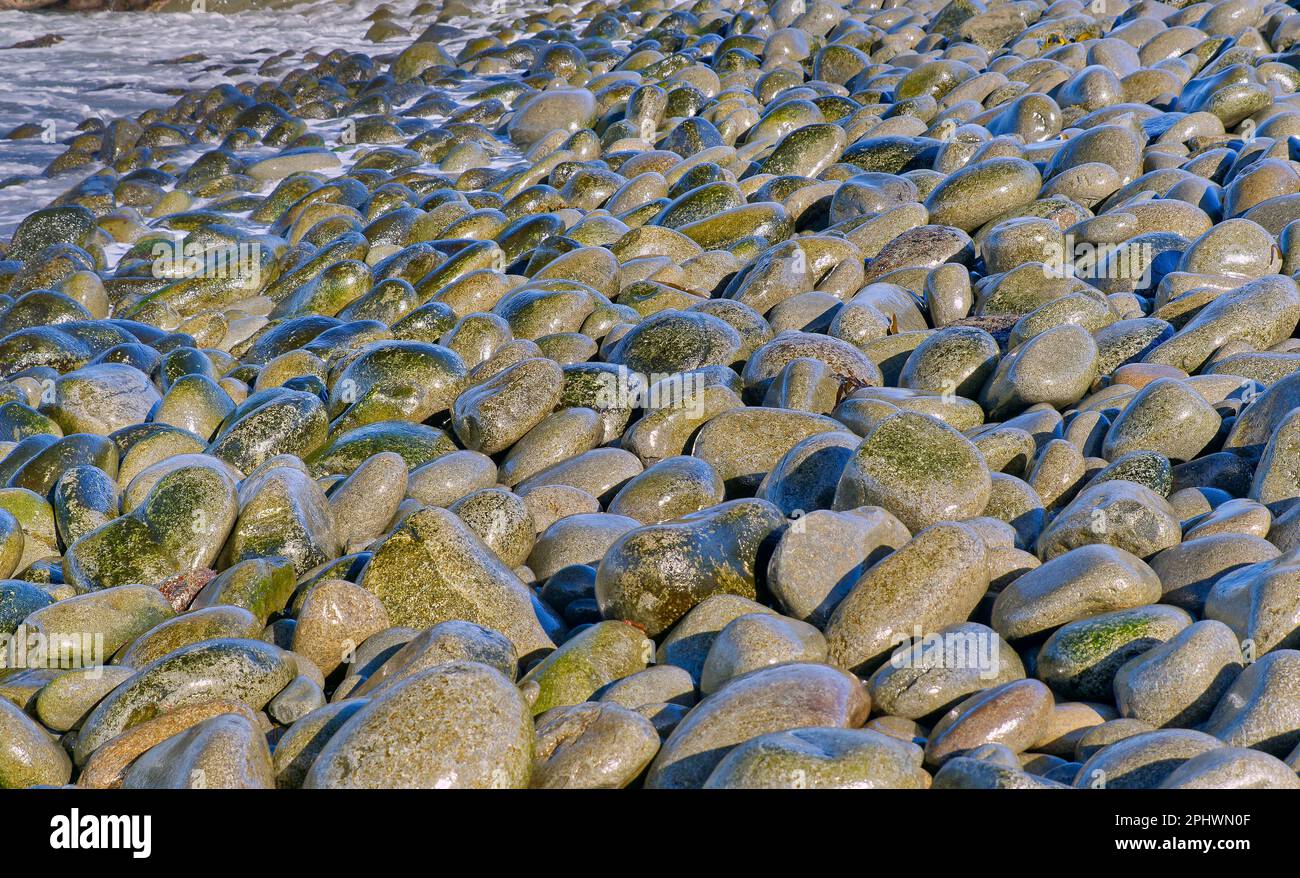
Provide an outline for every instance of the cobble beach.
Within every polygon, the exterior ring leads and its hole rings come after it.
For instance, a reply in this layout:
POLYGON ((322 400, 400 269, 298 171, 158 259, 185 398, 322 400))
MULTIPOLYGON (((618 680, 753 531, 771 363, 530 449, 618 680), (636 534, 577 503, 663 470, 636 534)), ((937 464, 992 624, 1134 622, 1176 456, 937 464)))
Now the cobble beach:
POLYGON ((1300 788, 1300 12, 1284 3, 1036 0, 603 0, 575 4, 461 0, 283 4, 202 1, 144 8, 0 10, 0 742, 0 788, 633 788, 1125 789, 1300 788))

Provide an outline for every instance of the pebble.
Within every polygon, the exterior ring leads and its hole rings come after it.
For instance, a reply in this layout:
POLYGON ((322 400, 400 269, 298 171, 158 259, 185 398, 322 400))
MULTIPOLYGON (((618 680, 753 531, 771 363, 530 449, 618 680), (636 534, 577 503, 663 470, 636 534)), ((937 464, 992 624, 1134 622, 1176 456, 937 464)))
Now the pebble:
POLYGON ((891 716, 920 720, 942 713, 969 695, 1025 677, 1025 668, 1018 654, 992 630, 978 623, 962 622, 945 627, 916 642, 900 645, 870 678, 869 685, 873 703, 877 709, 891 716))
POLYGON ((1163 601, 1205 616, 1208 597, 1217 589, 1220 596, 1226 596, 1229 584, 1243 582, 1242 576, 1232 575, 1245 568, 1254 568, 1258 565, 1273 566, 1268 563, 1279 557, 1278 549, 1266 540, 1248 535, 1227 533, 1189 539, 1158 554, 1151 559, 1151 567, 1162 580, 1163 601))
POLYGON ((637 627, 617 621, 607 621, 593 625, 574 635, 561 646, 532 668, 522 680, 520 685, 537 684, 538 694, 531 707, 535 716, 553 708, 586 702, 601 687, 644 669, 654 653, 654 644, 637 627))
POLYGON ((122 789, 274 789, 275 781, 271 755, 264 736, 254 724, 240 714, 224 714, 203 721, 151 747, 133 763, 123 779, 122 789))
POLYGON ((1231 629, 1219 621, 1207 619, 1189 625, 1168 640, 1130 659, 1116 672, 1114 680, 1115 703, 1122 716, 1143 720, 1155 727, 1192 727, 1207 719, 1222 696, 1240 673, 1243 666, 1240 644, 1231 629))
POLYGON ((1132 734, 1098 749, 1083 763, 1074 782, 1075 788, 1128 789, 1156 789, 1183 764, 1197 756, 1223 748, 1224 743, 1211 735, 1190 729, 1166 729, 1132 734))
POLYGON ((760 735, 731 750, 704 782, 704 789, 923 789, 931 782, 921 765, 923 753, 920 747, 868 729, 800 728, 760 735))
POLYGON ((58 786, 67 783, 72 775, 72 763, 67 754, 57 741, 44 730, 41 725, 8 700, 0 699, 0 726, 4 733, 5 746, 0 754, 0 788, 12 789, 43 785, 58 786))
POLYGON ((840 667, 870 671, 903 640, 965 620, 978 604, 988 587, 988 569, 985 544, 973 529, 957 523, 940 523, 924 530, 879 563, 870 568, 836 608, 825 628, 831 662, 840 667))
POLYGON ((627 708, 611 703, 583 703, 555 710, 540 719, 536 731, 535 760, 531 776, 531 787, 546 789, 622 789, 635 780, 656 755, 660 747, 659 733, 649 719, 627 708))
POLYGON ((527 704, 511 682, 494 669, 474 661, 454 661, 434 666, 411 676, 361 707, 329 738, 304 779, 303 786, 310 789, 367 788, 475 788, 505 789, 526 787, 531 777, 534 752, 534 733, 527 704))
POLYGON ((1055 630, 1040 649, 1035 663, 1036 675, 1062 697, 1088 701, 1106 701, 1112 698, 1114 678, 1122 665, 1131 658, 1145 654, 1154 647, 1168 640, 1191 624, 1191 618, 1179 608, 1158 604, 1108 612, 1073 621, 1055 630))
POLYGON ((818 663, 796 663, 759 670, 737 679, 692 708, 665 741, 646 778, 646 788, 697 788, 702 786, 732 748, 765 733, 809 727, 859 728, 870 713, 870 697, 857 679, 843 671, 818 663))
POLYGON ((988 469, 974 445, 954 429, 934 417, 912 412, 901 412, 879 421, 851 456, 836 489, 834 507, 841 510, 867 505, 880 506, 894 515, 914 534, 937 522, 970 518, 979 515, 987 503, 991 486, 988 469))
POLYGON ((795 619, 763 613, 742 616, 728 623, 713 640, 701 671, 700 691, 705 695, 712 694, 732 679, 754 670, 771 665, 802 661, 817 662, 825 661, 827 654, 826 638, 815 626, 795 619))
POLYGON ((1184 762, 1161 783, 1160 789, 1300 789, 1300 777, 1285 763, 1276 757, 1251 749, 1235 747, 1226 747, 1209 751, 1184 762))
POLYGON ((992 626, 1002 636, 1014 641, 1048 631, 1070 622, 1103 613, 1153 604, 1160 599, 1160 580, 1149 565, 1125 550, 1102 544, 1094 544, 1081 547, 1052 558, 1014 581, 998 594, 992 609, 992 626))
POLYGON ((1036 542, 1036 553, 1045 561, 1087 545, 1109 545, 1145 560, 1181 542, 1181 525, 1168 501, 1147 487, 1125 479, 1103 481, 1082 490, 1040 534, 1036 542))
POLYGON ((773 595, 789 615, 823 629, 835 608, 854 586, 863 572, 911 540, 911 533, 893 514, 879 506, 864 506, 847 512, 818 509, 799 516, 782 534, 768 564, 767 581, 773 595))
POLYGON ((971 696, 947 712, 932 729, 925 751, 925 759, 928 764, 938 766, 948 759, 963 755, 979 746, 992 743, 1006 745, 1013 753, 1024 752, 1042 735, 1053 707, 1051 691, 1038 680, 1027 679, 1015 681, 991 688, 971 696))
POLYGON ((427 627, 452 619, 464 619, 502 632, 510 638, 521 658, 555 647, 531 605, 530 594, 519 578, 454 513, 435 507, 424 507, 411 515, 377 547, 358 585, 378 598, 391 624, 427 627))
POLYGON ((760 500, 737 500, 667 523, 636 528, 618 537, 606 551, 597 572, 596 597, 603 616, 632 622, 652 637, 659 636, 704 599, 723 592, 753 599, 757 596, 758 556, 764 541, 783 526, 785 519, 771 504, 760 500))
POLYGON ((263 707, 296 676, 296 665, 292 654, 260 641, 242 639, 220 639, 200 642, 173 652, 140 669, 99 703, 84 722, 77 740, 75 755, 77 763, 83 765, 99 746, 136 725, 172 710, 220 698, 235 700, 256 710, 263 707))
POLYGON ((1265 655, 1242 671, 1225 693, 1201 728, 1232 747, 1254 747, 1279 757, 1286 756, 1300 741, 1300 732, 1293 728, 1295 711, 1300 708, 1300 700, 1295 699, 1294 688, 1300 663, 1300 651, 1280 648, 1265 655))

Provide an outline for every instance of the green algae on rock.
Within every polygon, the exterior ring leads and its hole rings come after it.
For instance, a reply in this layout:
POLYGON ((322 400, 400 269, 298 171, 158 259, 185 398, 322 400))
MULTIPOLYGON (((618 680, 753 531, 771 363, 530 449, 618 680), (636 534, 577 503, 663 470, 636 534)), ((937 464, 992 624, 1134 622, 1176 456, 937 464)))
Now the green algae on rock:
POLYGON ((492 11, 451 0, 341 12, 365 50, 294 46, 221 70, 230 48, 205 49, 214 79, 150 94, 136 118, 72 119, 54 144, 28 123, 6 136, 46 168, 0 184, 24 211, 0 245, 0 629, 9 670, 0 672, 0 786, 171 787, 849 788, 1295 787, 1300 738, 1294 681, 1300 619, 1297 591, 1300 256, 1294 9, 1244 0, 1189 5, 918 0, 903 7, 827 2, 553 4, 492 11), (31 634, 73 660, 54 668, 16 645, 31 634))

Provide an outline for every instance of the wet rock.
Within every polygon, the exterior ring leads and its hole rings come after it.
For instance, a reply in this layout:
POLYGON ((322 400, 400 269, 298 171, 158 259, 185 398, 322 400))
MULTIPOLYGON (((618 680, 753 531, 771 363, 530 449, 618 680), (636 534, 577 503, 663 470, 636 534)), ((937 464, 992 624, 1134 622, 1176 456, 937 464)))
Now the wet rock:
POLYGON ((1016 640, 1047 631, 1069 622, 1102 613, 1144 606, 1160 600, 1160 580, 1153 570, 1139 558, 1122 549, 1094 543, 1054 557, 1014 581, 998 594, 992 610, 992 627, 1007 639, 1016 640))
POLYGON ((451 619, 470 621, 502 632, 512 640, 521 659, 555 646, 539 622, 524 584, 457 516, 446 510, 426 506, 409 516, 402 525, 380 543, 357 584, 378 597, 392 624, 423 628, 451 619))
POLYGON ((872 789, 925 788, 930 780, 921 767, 922 750, 917 746, 868 729, 803 728, 761 735, 733 749, 710 774, 704 785, 705 789, 872 789))
POLYGON ((1202 729, 1232 747, 1251 747, 1281 757, 1292 750, 1300 738, 1300 730, 1294 716, 1298 702, 1294 695, 1294 684, 1300 652, 1285 649, 1272 651, 1246 668, 1227 690, 1202 729))
POLYGON ((204 721, 152 747, 134 762, 123 780, 123 789, 267 789, 275 787, 271 756, 264 737, 254 725, 238 714, 225 714, 204 721))
POLYGON ((757 671, 737 679, 693 708, 668 738, 650 768, 646 780, 647 788, 696 788, 704 785, 721 760, 737 745, 765 733, 812 727, 856 728, 864 722, 871 706, 865 690, 853 676, 825 665, 796 663, 757 671))
POLYGON ((296 667, 291 655, 269 644, 247 639, 220 639, 197 643, 169 654, 142 668, 101 702, 87 718, 78 737, 75 758, 82 765, 99 746, 120 734, 167 711, 219 698, 229 698, 259 710, 296 676, 296 667))
POLYGON ((321 751, 304 780, 303 788, 519 788, 527 785, 531 776, 534 745, 532 724, 526 703, 510 681, 488 666, 468 661, 456 661, 432 667, 412 676, 365 704, 338 729, 321 751))
POLYGON ((888 715, 920 720, 946 710, 960 700, 979 691, 1025 677, 1025 668, 1016 652, 991 629, 974 622, 961 622, 924 634, 921 638, 900 645, 872 676, 869 683, 873 704, 888 715))
POLYGON ((552 708, 576 704, 586 701, 601 687, 643 669, 653 656, 654 644, 636 628, 620 622, 606 621, 589 627, 575 635, 531 669, 521 682, 522 685, 535 684, 538 688, 538 695, 532 706, 533 714, 540 714, 552 708))
POLYGON ((785 530, 771 557, 767 572, 768 587, 790 615, 816 626, 825 627, 835 607, 856 584, 862 572, 910 540, 911 534, 894 515, 879 507, 866 506, 847 512, 838 513, 827 510, 815 510, 799 516, 785 530))
POLYGON ((928 764, 940 765, 948 759, 963 755, 978 746, 989 743, 1003 744, 1015 752, 1024 751, 1041 736, 1053 706, 1051 692, 1038 680, 1018 680, 989 689, 972 696, 950 710, 933 728, 925 750, 925 759, 928 764))
POLYGON ((757 596, 760 562, 770 551, 768 544, 786 520, 769 502, 757 500, 736 500, 671 522, 634 529, 618 538, 605 553, 598 569, 596 594, 603 616, 631 622, 653 637, 663 633, 702 600, 719 593, 735 594, 752 599, 757 596))
POLYGON ((820 631, 807 623, 774 615, 759 613, 740 617, 727 624, 714 639, 701 670, 700 690, 706 695, 715 692, 730 680, 743 674, 770 665, 804 661, 819 662, 825 660, 827 653, 826 640, 820 631))
POLYGON ((1085 545, 1103 544, 1124 550, 1141 558, 1147 558, 1180 542, 1181 528, 1167 501, 1146 487, 1125 480, 1109 480, 1085 489, 1041 532, 1036 544, 1037 554, 1046 561, 1085 545))
POLYGON ((659 734, 650 720, 633 711, 615 704, 588 703, 562 709, 538 724, 534 766, 531 779, 531 787, 546 789, 621 789, 635 780, 658 752, 660 744, 659 734))
POLYGON ((908 638, 965 620, 988 588, 987 550, 984 543, 973 530, 957 523, 939 523, 917 534, 907 543, 868 570, 836 608, 825 628, 831 662, 841 667, 872 671, 889 650, 908 638))
POLYGON ((834 504, 836 509, 850 509, 865 505, 879 505, 895 515, 913 533, 939 521, 969 518, 980 514, 989 498, 990 477, 981 455, 970 441, 935 417, 903 411, 878 423, 853 453, 837 486, 834 504))
POLYGON ((1170 639, 1191 624, 1191 618, 1179 608, 1157 605, 1108 612, 1071 622, 1056 630, 1040 648, 1035 665, 1036 676, 1065 698, 1089 701, 1105 701, 1110 699, 1115 676, 1127 661, 1170 639))
POLYGON ((1242 669, 1241 648, 1232 631, 1220 622, 1205 620, 1190 625, 1169 640, 1146 651, 1124 664, 1116 673, 1114 683, 1115 701, 1121 715, 1142 720, 1156 727, 1192 727, 1205 720, 1242 669))

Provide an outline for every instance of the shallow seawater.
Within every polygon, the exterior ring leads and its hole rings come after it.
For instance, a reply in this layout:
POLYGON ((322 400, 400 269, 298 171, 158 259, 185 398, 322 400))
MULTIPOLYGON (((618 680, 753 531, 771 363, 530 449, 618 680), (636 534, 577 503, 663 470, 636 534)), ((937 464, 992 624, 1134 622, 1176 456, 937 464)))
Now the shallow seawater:
MULTIPOLYGON (((62 35, 64 41, 48 48, 0 50, 0 135, 25 122, 45 126, 52 136, 14 141, 0 139, 0 181, 17 176, 37 175, 66 148, 62 143, 83 119, 94 116, 106 119, 136 115, 149 108, 170 106, 179 97, 168 89, 191 89, 260 78, 258 68, 268 57, 290 50, 290 64, 312 49, 324 53, 340 48, 376 56, 398 53, 418 36, 422 27, 405 16, 419 0, 389 2, 397 11, 396 22, 410 25, 413 35, 376 44, 364 39, 376 2, 325 0, 281 9, 232 13, 77 13, 0 11, 0 47, 48 34, 62 35), (205 56, 203 60, 168 64, 194 52, 205 56)), ((10 236, 24 216, 42 207, 86 176, 84 169, 52 179, 40 178, 0 189, 0 237, 10 236)), ((465 29, 467 36, 442 43, 453 55, 469 36, 482 32, 493 13, 485 12, 482 18, 449 20, 449 24, 465 29)))

